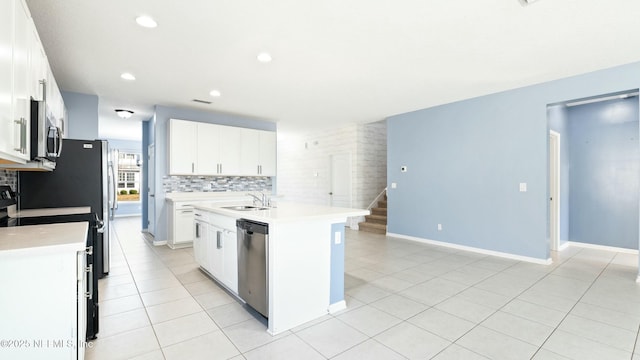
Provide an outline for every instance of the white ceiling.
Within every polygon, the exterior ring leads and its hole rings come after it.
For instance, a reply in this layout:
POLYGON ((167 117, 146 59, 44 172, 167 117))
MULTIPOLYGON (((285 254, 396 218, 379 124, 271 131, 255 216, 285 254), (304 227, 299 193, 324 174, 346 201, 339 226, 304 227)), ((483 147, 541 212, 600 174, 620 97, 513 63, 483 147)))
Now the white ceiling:
POLYGON ((59 86, 64 90, 98 95, 100 99, 100 118, 114 117, 113 108, 129 108, 135 111, 134 120, 146 120, 153 114, 153 104, 187 107, 247 115, 278 122, 278 128, 287 131, 304 131, 379 120, 392 115, 640 60, 640 0, 541 0, 525 7, 517 0, 348 0, 201 0, 179 1, 157 0, 119 0, 99 1, 77 0, 27 0, 59 86), (155 29, 141 28, 134 19, 141 14, 151 15, 159 24, 155 29), (263 50, 271 53, 274 61, 266 65, 256 61, 256 55, 263 50), (130 83, 119 78, 122 72, 132 72, 138 79, 130 83), (200 105, 190 101, 195 98, 214 101, 212 105, 200 105), (211 89, 221 90, 222 97, 214 99, 208 95, 211 89))

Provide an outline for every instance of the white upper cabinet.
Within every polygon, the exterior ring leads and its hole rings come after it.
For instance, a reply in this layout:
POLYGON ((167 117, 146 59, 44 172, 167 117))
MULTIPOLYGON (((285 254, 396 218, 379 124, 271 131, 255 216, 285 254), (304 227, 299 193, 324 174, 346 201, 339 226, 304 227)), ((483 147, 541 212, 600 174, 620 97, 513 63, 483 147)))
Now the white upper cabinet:
POLYGON ((29 159, 29 118, 30 114, 29 57, 32 24, 26 4, 21 0, 2 0, 0 4, 0 48, 5 53, 0 55, 0 158, 9 162, 22 163, 29 159))
POLYGON ((175 119, 170 119, 169 134, 169 171, 170 175, 257 176, 276 176, 276 132, 271 132, 175 119))
POLYGON ((239 156, 238 145, 240 141, 240 128, 204 123, 197 123, 197 154, 198 174, 203 175, 238 175, 239 169, 239 156))
POLYGON ((276 133, 274 132, 251 129, 242 129, 241 153, 241 157, 240 161, 242 165, 242 170, 240 174, 250 176, 276 176, 276 133))
POLYGON ((169 174, 174 175, 194 175, 198 173, 196 168, 197 158, 197 123, 189 121, 170 119, 169 128, 169 174))
POLYGON ((0 163, 24 163, 30 159, 30 99, 43 100, 45 97, 60 127, 63 121, 65 113, 63 100, 51 71, 37 31, 24 0, 1 0, 0 5, 0 158, 0 163), (43 79, 48 81, 48 86, 47 94, 43 94, 41 82, 43 79))

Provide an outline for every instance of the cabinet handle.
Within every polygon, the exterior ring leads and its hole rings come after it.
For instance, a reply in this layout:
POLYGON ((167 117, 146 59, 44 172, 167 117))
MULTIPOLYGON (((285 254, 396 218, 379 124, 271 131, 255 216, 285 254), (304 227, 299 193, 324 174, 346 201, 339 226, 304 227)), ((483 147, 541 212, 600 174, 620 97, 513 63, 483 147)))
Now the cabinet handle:
POLYGON ((217 249, 221 249, 222 248, 221 239, 221 231, 217 231, 217 249))
MULTIPOLYGON (((195 237, 198 238, 200 237, 199 224, 200 223, 196 223, 195 226, 195 237)), ((199 216, 200 215, 196 214, 197 215, 199 216)))
POLYGON ((19 143, 19 147, 13 149, 16 151, 22 153, 20 154, 25 154, 26 152, 26 122, 25 118, 21 118, 18 120, 14 120, 14 123, 19 126, 19 133, 20 131, 19 139, 20 137, 19 143))
POLYGON ((221 174, 223 172, 222 169, 222 162, 220 165, 220 169, 219 173, 221 174))
POLYGON ((87 277, 89 281, 89 291, 84 294, 86 298, 91 299, 93 299, 94 286, 93 285, 93 264, 89 264, 88 268, 87 266, 84 271, 88 274, 87 277))
POLYGON ((194 167, 195 165, 192 161, 192 172, 193 174, 195 170, 194 167))

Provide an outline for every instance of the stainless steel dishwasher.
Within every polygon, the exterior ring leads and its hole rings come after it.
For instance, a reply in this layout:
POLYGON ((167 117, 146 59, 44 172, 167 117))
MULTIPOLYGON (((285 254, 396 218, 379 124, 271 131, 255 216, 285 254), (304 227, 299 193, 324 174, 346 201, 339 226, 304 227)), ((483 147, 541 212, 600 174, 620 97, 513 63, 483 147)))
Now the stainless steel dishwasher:
POLYGON ((242 219, 236 221, 237 229, 238 251, 238 294, 246 303, 264 316, 268 318, 268 224, 242 219))

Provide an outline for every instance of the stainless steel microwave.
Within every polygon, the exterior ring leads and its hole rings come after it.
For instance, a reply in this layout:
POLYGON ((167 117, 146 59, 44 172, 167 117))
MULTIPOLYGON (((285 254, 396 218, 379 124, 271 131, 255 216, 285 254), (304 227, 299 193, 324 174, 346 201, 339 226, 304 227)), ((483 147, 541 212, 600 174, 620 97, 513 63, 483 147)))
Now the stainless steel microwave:
POLYGON ((55 162, 57 157, 61 154, 63 141, 62 134, 62 130, 57 126, 57 122, 47 105, 45 101, 31 100, 31 136, 30 140, 31 150, 31 160, 55 162))

